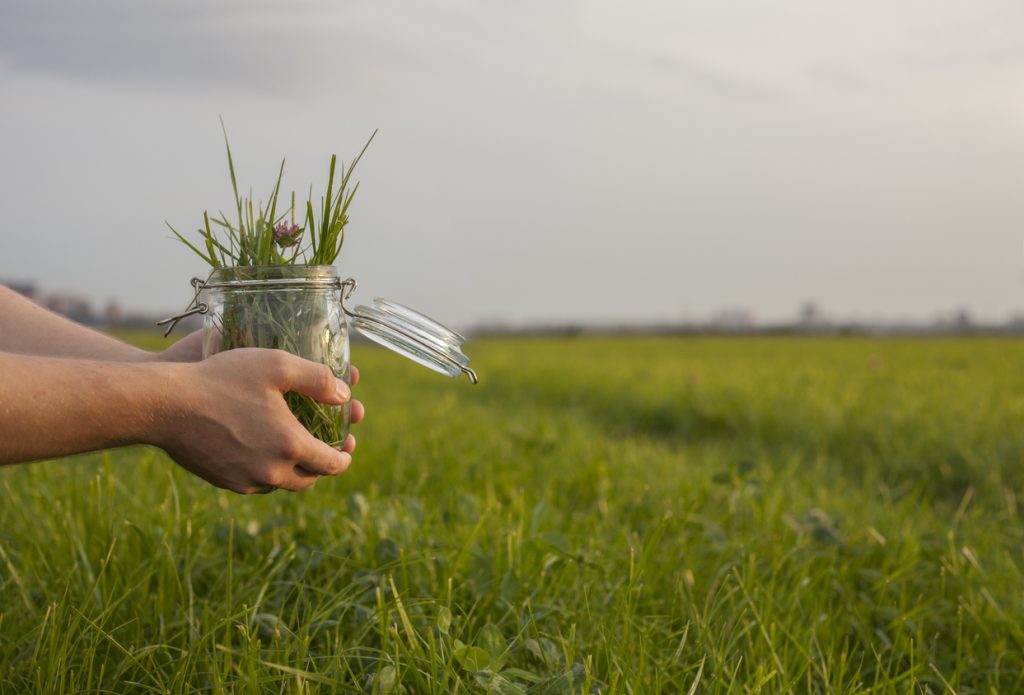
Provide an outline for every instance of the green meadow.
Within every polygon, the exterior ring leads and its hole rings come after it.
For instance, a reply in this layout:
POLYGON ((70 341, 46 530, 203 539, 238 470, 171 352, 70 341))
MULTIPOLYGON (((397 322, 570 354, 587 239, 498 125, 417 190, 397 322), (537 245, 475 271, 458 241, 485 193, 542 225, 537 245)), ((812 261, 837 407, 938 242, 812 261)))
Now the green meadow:
POLYGON ((368 407, 352 469, 303 493, 244 497, 215 489, 177 468, 158 450, 135 448, 0 469, 0 691, 7 693, 630 693, 1011 693, 1024 691, 1024 341, 992 339, 622 339, 480 339, 466 346, 482 383, 446 379, 386 352, 358 343, 353 351, 364 380, 355 393, 368 407))

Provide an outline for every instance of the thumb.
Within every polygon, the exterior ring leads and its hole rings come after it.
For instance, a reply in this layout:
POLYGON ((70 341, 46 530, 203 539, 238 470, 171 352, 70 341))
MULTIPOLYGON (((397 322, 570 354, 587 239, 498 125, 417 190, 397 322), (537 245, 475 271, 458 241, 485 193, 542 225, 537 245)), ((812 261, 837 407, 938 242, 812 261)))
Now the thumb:
POLYGON ((293 391, 310 397, 318 401, 329 404, 340 405, 348 401, 351 397, 350 387, 342 380, 337 378, 327 365, 307 360, 288 353, 284 353, 287 357, 284 362, 283 374, 278 384, 283 392, 293 391))

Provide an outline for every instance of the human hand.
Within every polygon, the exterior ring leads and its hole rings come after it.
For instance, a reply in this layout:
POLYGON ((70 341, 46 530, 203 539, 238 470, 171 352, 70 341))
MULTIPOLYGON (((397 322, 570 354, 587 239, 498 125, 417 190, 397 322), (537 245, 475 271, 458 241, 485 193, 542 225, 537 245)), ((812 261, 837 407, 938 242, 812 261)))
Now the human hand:
MULTIPOLYGON (((352 397, 349 387, 334 376, 328 366, 308 361, 280 350, 248 348, 226 351, 192 364, 173 366, 179 371, 166 415, 152 441, 166 451, 178 464, 216 486, 244 494, 271 491, 276 488, 298 491, 310 487, 322 475, 336 475, 345 471, 351 463, 356 439, 350 435, 340 452, 310 435, 289 411, 282 394, 294 391, 332 405, 341 405, 352 397)), ((358 423, 366 413, 360 402, 352 401, 351 422, 358 423)), ((351 384, 358 383, 358 370, 352 367, 351 384)))
POLYGON ((203 331, 199 328, 162 351, 157 353, 150 353, 150 360, 162 362, 199 362, 202 358, 202 337, 203 331))

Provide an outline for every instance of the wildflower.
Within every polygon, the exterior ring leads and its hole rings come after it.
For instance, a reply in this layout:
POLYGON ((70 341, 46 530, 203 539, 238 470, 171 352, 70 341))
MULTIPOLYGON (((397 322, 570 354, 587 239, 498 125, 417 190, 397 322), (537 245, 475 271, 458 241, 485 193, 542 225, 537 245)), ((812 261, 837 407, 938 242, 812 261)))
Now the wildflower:
POLYGON ((282 247, 290 247, 296 245, 298 242, 303 230, 297 225, 286 222, 282 222, 273 227, 273 237, 275 242, 282 247))

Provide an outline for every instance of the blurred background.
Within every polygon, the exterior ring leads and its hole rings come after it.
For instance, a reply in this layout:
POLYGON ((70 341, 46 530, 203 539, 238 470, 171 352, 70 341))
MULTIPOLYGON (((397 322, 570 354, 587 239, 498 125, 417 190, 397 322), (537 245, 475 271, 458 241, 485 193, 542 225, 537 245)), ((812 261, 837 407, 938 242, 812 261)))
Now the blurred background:
POLYGON ((1024 5, 1018 2, 659 1, 388 2, 184 0, 174 4, 5 0, 0 6, 0 184, 4 195, 0 279, 60 310, 100 325, 172 314, 190 300, 189 277, 205 273, 202 263, 170 235, 164 221, 191 234, 206 210, 230 209, 231 195, 219 119, 226 121, 241 185, 265 197, 284 157, 286 190, 321 189, 331 152, 348 159, 380 129, 356 176, 362 181, 339 268, 361 281, 360 299, 383 294, 463 328, 518 329, 710 328, 745 330, 776 326, 931 330, 1018 329, 1024 324, 1024 166, 1024 5))

